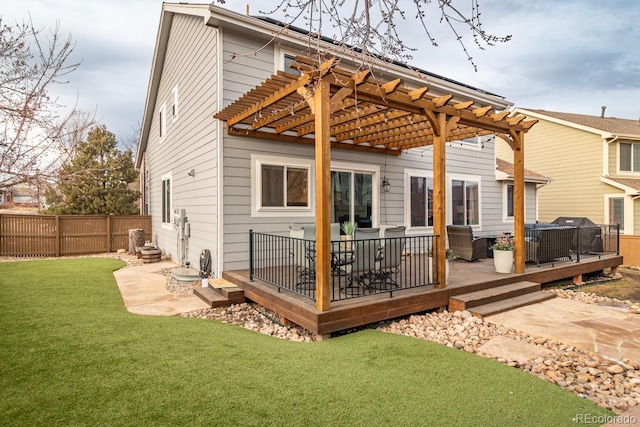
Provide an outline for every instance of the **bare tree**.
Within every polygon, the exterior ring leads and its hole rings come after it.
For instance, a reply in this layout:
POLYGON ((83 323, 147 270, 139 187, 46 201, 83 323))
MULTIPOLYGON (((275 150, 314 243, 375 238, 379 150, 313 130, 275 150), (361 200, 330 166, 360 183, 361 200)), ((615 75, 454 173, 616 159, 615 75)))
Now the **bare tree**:
POLYGON ((417 48, 406 44, 399 29, 403 26, 413 26, 416 21, 425 37, 434 46, 439 45, 432 29, 435 25, 445 25, 460 45, 462 50, 473 67, 477 72, 477 67, 468 49, 462 33, 469 31, 474 44, 480 49, 511 40, 511 35, 497 36, 488 33, 482 28, 480 7, 477 0, 466 0, 469 9, 465 11, 458 5, 464 2, 451 0, 280 0, 272 9, 259 12, 267 16, 277 13, 283 14, 285 25, 281 33, 294 26, 304 29, 308 33, 309 39, 308 48, 310 53, 320 51, 313 45, 324 38, 332 39, 337 49, 348 50, 352 55, 355 51, 364 65, 368 65, 371 56, 393 61, 409 62, 417 48), (403 23, 413 18, 416 20, 403 23))
POLYGON ((137 121, 135 125, 131 125, 130 129, 130 133, 125 138, 118 141, 119 145, 123 148, 123 151, 128 150, 135 154, 137 149, 138 143, 140 137, 142 126, 141 122, 137 121))
POLYGON ((62 157, 62 162, 72 154, 72 141, 82 140, 84 135, 77 135, 83 125, 88 127, 92 120, 88 114, 78 111, 74 105, 69 112, 64 112, 65 108, 50 92, 54 86, 68 83, 67 76, 79 67, 80 62, 73 62, 70 58, 75 46, 70 35, 66 39, 62 36, 58 25, 46 33, 36 28, 30 16, 23 24, 7 25, 0 17, 0 180, 11 179, 14 183, 27 181, 34 178, 41 179, 54 175, 61 162, 55 161, 62 157))

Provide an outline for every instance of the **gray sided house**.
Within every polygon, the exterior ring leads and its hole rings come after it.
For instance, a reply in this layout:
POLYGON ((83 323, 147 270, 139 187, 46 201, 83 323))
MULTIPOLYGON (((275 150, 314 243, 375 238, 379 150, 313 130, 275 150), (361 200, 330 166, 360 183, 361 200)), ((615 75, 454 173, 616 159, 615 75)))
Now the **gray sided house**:
MULTIPOLYGON (((163 3, 136 161, 141 175, 142 211, 153 217, 153 241, 176 261, 197 267, 202 249, 209 249, 212 259, 212 275, 219 277, 223 271, 248 269, 249 260, 249 230, 288 235, 290 224, 315 222, 315 154, 314 145, 228 134, 224 121, 213 118, 223 109, 279 71, 297 72, 285 66, 299 55, 306 56, 307 35, 291 30, 281 33, 272 41, 280 29, 276 24, 211 5, 163 3), (181 240, 180 216, 186 217, 188 237, 181 240)), ((400 155, 387 155, 381 150, 360 151, 340 149, 331 149, 331 222, 355 221, 362 227, 375 227, 385 224, 405 225, 407 235, 432 234, 433 147, 427 146, 402 151, 400 155)), ((446 149, 446 224, 470 224, 478 234, 513 230, 513 186, 509 187, 514 175, 497 167, 492 134, 448 142, 446 149)), ((375 62, 379 75, 400 76, 404 87, 415 90, 428 82, 430 95, 453 94, 455 102, 473 101, 478 107, 491 106, 500 111, 512 105, 499 96, 426 72, 420 77, 412 70, 399 64, 375 62)), ((525 221, 536 221, 536 189, 545 178, 527 173, 525 177, 525 221)), ((344 58, 339 65, 345 69, 354 65, 344 58)))

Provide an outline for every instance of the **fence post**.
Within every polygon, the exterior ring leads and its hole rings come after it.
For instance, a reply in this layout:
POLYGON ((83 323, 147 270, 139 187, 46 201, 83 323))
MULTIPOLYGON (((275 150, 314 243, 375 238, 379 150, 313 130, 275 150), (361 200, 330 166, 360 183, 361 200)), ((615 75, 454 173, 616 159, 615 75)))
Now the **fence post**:
POLYGON ((60 257, 61 255, 61 239, 60 220, 60 216, 56 214, 55 219, 55 227, 56 231, 55 240, 55 247, 56 257, 60 257))
POLYGON ((249 242, 249 255, 250 259, 249 260, 250 264, 249 273, 249 281, 253 283, 254 267, 254 255, 253 251, 254 241, 254 234, 252 229, 250 229, 249 232, 250 241, 249 242))
POLYGON ((107 215, 105 219, 106 219, 106 248, 107 252, 111 252, 111 215, 107 215))

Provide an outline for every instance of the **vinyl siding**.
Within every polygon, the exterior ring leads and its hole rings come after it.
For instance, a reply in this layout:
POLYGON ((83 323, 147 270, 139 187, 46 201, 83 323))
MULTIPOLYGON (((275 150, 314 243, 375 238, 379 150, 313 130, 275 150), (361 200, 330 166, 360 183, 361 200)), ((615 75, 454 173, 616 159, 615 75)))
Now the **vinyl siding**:
MULTIPOLYGON (((224 270, 248 269, 249 230, 288 235, 289 225, 298 222, 313 222, 315 217, 251 217, 251 153, 313 159, 314 151, 312 146, 263 140, 225 135, 224 150, 224 172, 225 176, 224 197, 224 234, 224 270)), ((513 225, 502 220, 502 183, 496 182, 494 174, 493 142, 488 142, 482 150, 470 150, 451 143, 447 149, 447 174, 478 175, 481 181, 481 225, 476 228, 476 232, 483 233, 513 230, 513 225)), ((427 147, 397 156, 386 156, 386 175, 392 185, 389 193, 380 192, 378 223, 404 225, 404 174, 406 169, 432 170, 432 148, 427 147)), ((385 155, 378 154, 332 149, 332 161, 377 166, 380 170, 378 182, 385 173, 385 155)), ((527 187, 527 217, 535 217, 535 185, 527 187)))
MULTIPOLYGON (((551 183, 538 189, 539 217, 540 222, 549 222, 560 216, 585 216, 597 223, 604 223, 603 194, 612 192, 612 188, 600 181, 603 166, 602 139, 598 135, 543 120, 540 120, 524 137, 524 149, 525 167, 553 179, 551 183)), ((504 141, 498 141, 497 156, 512 162, 512 151, 504 141)))
POLYGON ((607 147, 608 153, 608 175, 613 176, 617 175, 618 163, 618 151, 619 143, 612 143, 608 145, 608 149, 607 147))
POLYGON ((146 159, 150 176, 150 207, 153 218, 154 242, 174 259, 178 261, 177 235, 175 230, 163 229, 161 221, 161 175, 172 173, 172 192, 173 208, 184 208, 191 227, 191 236, 188 240, 188 255, 186 260, 198 269, 201 249, 210 249, 215 262, 217 243, 217 168, 216 138, 218 122, 211 117, 217 111, 216 98, 216 50, 217 40, 216 29, 204 26, 201 18, 176 14, 173 18, 164 62, 147 150, 146 159), (166 106, 166 137, 160 144, 158 138, 158 112, 164 102, 166 106), (178 115, 175 121, 171 116, 172 91, 178 85, 178 115), (187 174, 192 168, 195 172, 194 178, 187 174))

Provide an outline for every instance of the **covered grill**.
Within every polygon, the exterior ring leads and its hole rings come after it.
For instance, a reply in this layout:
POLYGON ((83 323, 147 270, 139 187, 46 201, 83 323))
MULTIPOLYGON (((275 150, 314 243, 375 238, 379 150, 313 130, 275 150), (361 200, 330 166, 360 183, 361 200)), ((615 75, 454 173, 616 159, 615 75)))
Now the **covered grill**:
POLYGON ((572 243, 572 250, 582 253, 601 252, 603 251, 602 231, 600 226, 596 224, 587 217, 557 217, 552 223, 562 227, 566 226, 579 227, 576 231, 572 243))

